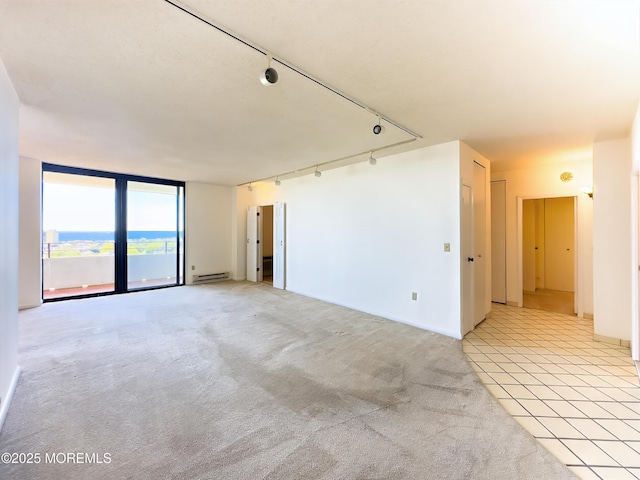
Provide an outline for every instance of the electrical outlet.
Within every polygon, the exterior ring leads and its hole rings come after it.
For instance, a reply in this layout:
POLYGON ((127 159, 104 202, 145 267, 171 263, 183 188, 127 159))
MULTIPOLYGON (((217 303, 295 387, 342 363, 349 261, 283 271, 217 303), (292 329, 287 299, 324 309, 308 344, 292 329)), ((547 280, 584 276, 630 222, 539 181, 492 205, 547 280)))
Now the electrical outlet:
POLYGON ((416 292, 412 292, 412 300, 416 301, 418 296, 418 293, 416 292))
POLYGON ((450 252, 450 243, 444 243, 444 252, 450 252))

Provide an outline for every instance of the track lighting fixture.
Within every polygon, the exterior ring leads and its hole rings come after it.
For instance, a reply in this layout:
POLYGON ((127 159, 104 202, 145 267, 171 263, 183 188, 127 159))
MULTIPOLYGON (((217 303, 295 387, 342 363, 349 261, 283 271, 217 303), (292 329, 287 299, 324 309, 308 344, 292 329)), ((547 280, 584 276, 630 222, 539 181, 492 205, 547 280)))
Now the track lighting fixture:
POLYGON ((381 125, 381 117, 378 117, 378 124, 373 127, 373 133, 376 135, 378 135, 384 132, 384 126, 381 125))
POLYGON ((377 161, 377 159, 372 156, 372 152, 371 150, 370 155, 368 160, 370 165, 376 165, 377 161))
POLYGON ((267 69, 260 73, 260 80, 263 85, 268 86, 275 84, 278 80, 278 74, 276 70, 270 66, 272 58, 272 54, 268 54, 268 64, 267 69))
POLYGON ((280 186, 281 184, 281 182, 278 177, 276 177, 275 184, 276 186, 280 186))
POLYGON ((322 174, 323 173, 318 170, 318 166, 317 165, 314 173, 314 175, 317 177, 321 177, 322 174))

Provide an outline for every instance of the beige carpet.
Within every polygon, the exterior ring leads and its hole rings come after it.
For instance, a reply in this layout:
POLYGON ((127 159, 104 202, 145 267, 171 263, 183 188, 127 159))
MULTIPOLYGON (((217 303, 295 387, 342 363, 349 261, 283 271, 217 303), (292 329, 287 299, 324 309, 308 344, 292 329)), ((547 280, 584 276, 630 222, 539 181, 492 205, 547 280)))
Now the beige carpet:
POLYGON ((0 439, 0 452, 40 453, 40 464, 0 465, 0 479, 438 479, 566 479, 575 477, 513 420, 485 390, 463 357, 459 341, 260 284, 230 282, 49 304, 20 314, 20 362, 23 372, 0 439), (46 463, 46 454, 86 453, 92 461, 109 459, 109 463, 46 463))

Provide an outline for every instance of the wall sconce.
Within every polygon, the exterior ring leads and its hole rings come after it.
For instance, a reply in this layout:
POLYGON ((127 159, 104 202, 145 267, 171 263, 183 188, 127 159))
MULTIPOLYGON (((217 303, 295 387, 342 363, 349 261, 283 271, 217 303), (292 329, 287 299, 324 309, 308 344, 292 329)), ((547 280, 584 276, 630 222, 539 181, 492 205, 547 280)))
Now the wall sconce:
POLYGON ((581 192, 587 195, 592 199, 593 199, 593 197, 594 189, 592 185, 588 185, 590 186, 585 186, 581 188, 580 189, 581 192))

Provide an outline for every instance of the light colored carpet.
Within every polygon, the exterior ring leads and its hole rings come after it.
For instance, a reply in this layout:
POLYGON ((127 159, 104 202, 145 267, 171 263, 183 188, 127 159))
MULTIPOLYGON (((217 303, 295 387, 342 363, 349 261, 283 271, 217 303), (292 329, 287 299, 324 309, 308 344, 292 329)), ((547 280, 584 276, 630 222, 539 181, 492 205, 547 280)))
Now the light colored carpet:
POLYGON ((575 477, 525 431, 488 394, 464 358, 459 341, 260 284, 227 282, 203 286, 177 288, 50 304, 20 313, 20 362, 23 372, 0 439, 0 452, 41 453, 41 464, 0 465, 0 478, 21 479, 421 479, 566 479, 575 477), (45 464, 45 453, 111 454, 109 464, 45 464))

